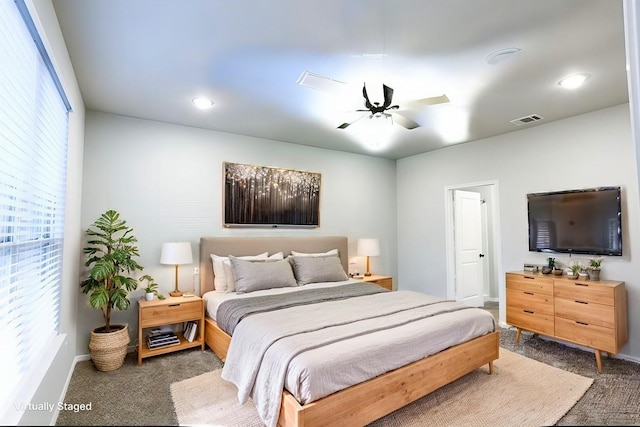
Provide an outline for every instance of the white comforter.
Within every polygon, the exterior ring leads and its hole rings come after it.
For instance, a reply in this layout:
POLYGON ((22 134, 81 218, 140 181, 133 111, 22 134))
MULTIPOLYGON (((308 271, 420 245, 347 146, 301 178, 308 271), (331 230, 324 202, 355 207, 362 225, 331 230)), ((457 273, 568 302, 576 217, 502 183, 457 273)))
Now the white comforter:
POLYGON ((222 378, 232 382, 238 387, 238 398, 241 403, 252 397, 260 415, 267 426, 271 427, 277 424, 280 409, 282 390, 286 387, 302 405, 461 343, 495 330, 493 315, 484 310, 466 307, 462 304, 411 291, 398 291, 296 307, 253 315, 241 321, 235 329, 222 373, 222 378))

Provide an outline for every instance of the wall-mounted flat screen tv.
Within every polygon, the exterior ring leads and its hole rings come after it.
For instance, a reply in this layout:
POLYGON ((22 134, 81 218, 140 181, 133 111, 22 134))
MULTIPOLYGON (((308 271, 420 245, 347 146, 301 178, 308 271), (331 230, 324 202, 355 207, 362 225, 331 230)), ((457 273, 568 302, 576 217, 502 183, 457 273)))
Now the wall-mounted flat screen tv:
POLYGON ((599 188, 527 194, 529 246, 529 251, 622 256, 622 220, 620 187, 599 187, 599 188))

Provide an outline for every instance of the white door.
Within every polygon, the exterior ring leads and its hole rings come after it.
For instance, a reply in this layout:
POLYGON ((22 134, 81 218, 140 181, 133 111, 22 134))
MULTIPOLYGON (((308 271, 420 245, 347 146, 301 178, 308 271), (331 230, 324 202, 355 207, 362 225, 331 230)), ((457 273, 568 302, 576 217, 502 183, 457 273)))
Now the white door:
POLYGON ((484 307, 483 259, 484 255, 482 251, 481 204, 480 193, 458 190, 454 190, 454 235, 455 257, 455 290, 456 300, 474 307, 484 307))

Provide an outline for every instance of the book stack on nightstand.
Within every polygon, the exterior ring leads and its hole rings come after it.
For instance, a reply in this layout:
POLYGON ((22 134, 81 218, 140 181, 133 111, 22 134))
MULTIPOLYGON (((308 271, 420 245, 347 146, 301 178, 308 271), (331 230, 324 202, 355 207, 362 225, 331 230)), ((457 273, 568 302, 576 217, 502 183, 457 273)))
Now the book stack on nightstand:
POLYGON ((147 344, 149 349, 154 349, 181 344, 178 336, 172 331, 157 329, 149 332, 149 334, 147 337, 147 344))

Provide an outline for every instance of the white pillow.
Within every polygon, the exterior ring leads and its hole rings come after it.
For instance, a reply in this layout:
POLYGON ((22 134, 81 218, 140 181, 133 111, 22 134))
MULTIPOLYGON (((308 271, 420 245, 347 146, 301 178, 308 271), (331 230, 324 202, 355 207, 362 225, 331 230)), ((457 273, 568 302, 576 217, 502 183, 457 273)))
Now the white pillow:
POLYGON ((333 256, 332 255, 338 256, 338 249, 336 248, 323 253, 309 253, 297 252, 292 250, 291 253, 292 256, 315 257, 333 256))
MULTIPOLYGON (((226 276, 226 272, 224 266, 225 262, 229 266, 229 258, 211 254, 213 264, 214 282, 214 287, 216 291, 227 291, 227 285, 228 281, 226 276)), ((250 260, 253 259, 268 259, 268 252, 263 253, 258 255, 252 256, 243 256, 237 258, 250 260)))
MULTIPOLYGON (((226 283, 226 288, 225 292, 236 292, 236 279, 229 259, 226 259, 223 263, 224 272, 226 283)), ((249 261, 264 260, 279 260, 283 259, 283 253, 279 252, 267 257, 267 252, 254 257, 234 257, 236 258, 249 261)))

